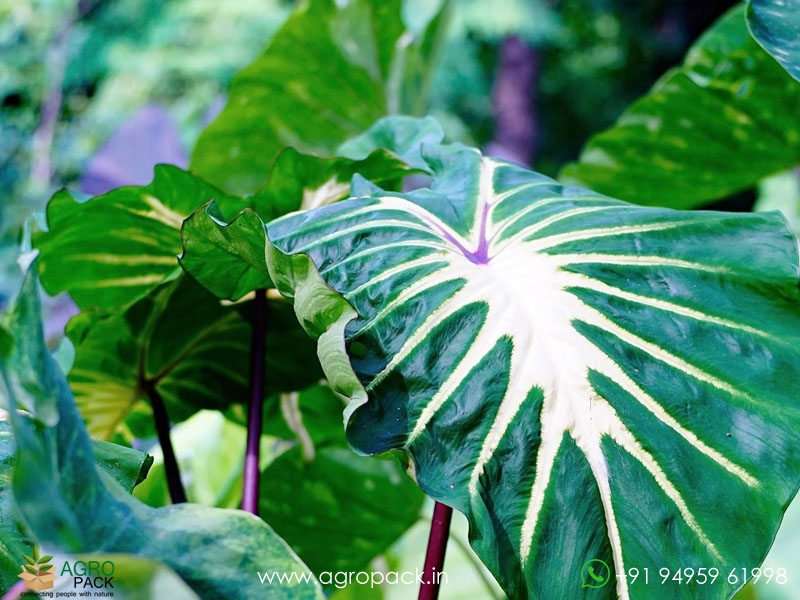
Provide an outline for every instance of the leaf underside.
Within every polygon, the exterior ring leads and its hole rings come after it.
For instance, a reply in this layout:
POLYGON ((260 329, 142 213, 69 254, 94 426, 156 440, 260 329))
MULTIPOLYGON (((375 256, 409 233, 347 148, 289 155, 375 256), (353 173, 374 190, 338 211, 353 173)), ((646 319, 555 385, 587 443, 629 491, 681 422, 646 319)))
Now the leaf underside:
POLYGON ((323 367, 334 388, 352 399, 346 431, 351 445, 367 454, 402 448, 411 456, 418 483, 429 495, 464 512, 470 521, 472 545, 512 598, 728 598, 738 587, 718 578, 715 585, 630 583, 622 574, 632 568, 716 567, 720 570, 761 564, 800 478, 800 452, 796 432, 800 426, 798 257, 795 241, 778 214, 746 215, 644 208, 568 186, 462 147, 429 147, 426 158, 436 175, 432 188, 405 194, 380 192, 270 222, 267 260, 273 281, 294 303, 299 320, 318 340, 323 367), (581 565, 595 557, 611 565, 611 586, 581 588, 581 565))

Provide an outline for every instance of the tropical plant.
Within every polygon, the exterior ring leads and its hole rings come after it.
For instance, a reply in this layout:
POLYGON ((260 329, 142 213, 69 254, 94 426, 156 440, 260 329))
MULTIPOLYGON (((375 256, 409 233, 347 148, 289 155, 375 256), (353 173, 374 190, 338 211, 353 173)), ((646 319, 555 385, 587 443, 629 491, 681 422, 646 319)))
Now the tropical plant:
MULTIPOLYGON (((780 215, 673 210, 700 205, 796 164, 797 133, 781 106, 797 99, 797 54, 774 23, 771 0, 754 0, 746 12, 760 47, 746 29, 744 6, 732 10, 699 41, 682 66, 668 74, 611 129, 598 135, 562 176, 639 203, 633 204, 544 176, 445 139, 437 121, 392 113, 425 111, 427 82, 447 7, 415 30, 404 29, 400 2, 316 0, 296 10, 261 57, 234 79, 228 106, 194 149, 191 171, 159 165, 151 184, 117 189, 84 202, 64 190, 49 202, 45 226, 31 235, 37 253, 17 299, 0 321, 0 377, 5 417, 0 422, 0 585, 11 586, 30 549, 44 547, 51 565, 70 556, 117 556, 137 593, 160 577, 186 598, 272 597, 319 598, 336 590, 330 573, 363 570, 417 521, 424 494, 436 501, 420 598, 436 597, 452 508, 467 516, 472 547, 510 598, 729 598, 757 573, 800 482, 800 260, 795 239, 780 215), (215 410, 220 472, 200 483, 181 473, 169 423, 198 423, 215 410), (82 312, 66 328, 76 356, 65 379, 43 342, 37 279, 49 293, 68 291, 82 312), (130 447, 155 436, 161 447, 161 463, 130 447), (274 573, 297 573, 292 585, 264 580, 274 573), (745 161, 733 143, 752 149, 745 161), (418 187, 403 190, 410 174, 418 187)), ((780 586, 792 575, 783 571, 770 577, 780 586)))

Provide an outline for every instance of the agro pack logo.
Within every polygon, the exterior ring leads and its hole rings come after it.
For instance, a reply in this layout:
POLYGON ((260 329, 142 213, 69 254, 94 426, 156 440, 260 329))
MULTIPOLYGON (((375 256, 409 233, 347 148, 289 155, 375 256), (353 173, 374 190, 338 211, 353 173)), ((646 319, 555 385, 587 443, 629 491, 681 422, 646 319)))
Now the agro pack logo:
POLYGON ((80 560, 72 562, 66 561, 60 570, 59 577, 71 577, 75 580, 73 587, 77 589, 113 589, 114 562, 110 561, 98 562, 100 561, 83 561, 80 560))
POLYGON ((56 567, 49 562, 53 558, 51 555, 41 556, 37 547, 34 545, 32 551, 32 556, 22 554, 26 564, 21 565, 23 571, 18 575, 23 581, 25 586, 29 589, 39 592, 53 588, 54 582, 57 578, 55 574, 56 567))

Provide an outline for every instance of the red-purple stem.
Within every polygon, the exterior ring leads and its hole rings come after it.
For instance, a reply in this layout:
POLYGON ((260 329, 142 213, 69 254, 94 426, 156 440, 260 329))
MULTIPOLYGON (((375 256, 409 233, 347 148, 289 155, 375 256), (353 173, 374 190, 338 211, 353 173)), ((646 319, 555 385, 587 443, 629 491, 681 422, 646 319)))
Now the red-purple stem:
POLYGON ((423 572, 423 581, 421 585, 418 600, 437 600, 439 594, 441 574, 443 570, 452 514, 452 508, 436 501, 434 508, 423 572))
POLYGON ((170 422, 163 398, 156 388, 156 383, 150 383, 145 386, 152 408, 154 421, 160 445, 164 459, 164 465, 169 493, 173 504, 183 503, 187 501, 186 494, 182 483, 178 464, 170 438, 170 422))
POLYGON ((248 428, 246 454, 244 465, 242 510, 258 515, 260 477, 260 443, 262 431, 262 423, 265 371, 267 306, 266 295, 266 290, 260 289, 255 292, 253 327, 252 331, 250 377, 250 396, 248 416, 248 428))

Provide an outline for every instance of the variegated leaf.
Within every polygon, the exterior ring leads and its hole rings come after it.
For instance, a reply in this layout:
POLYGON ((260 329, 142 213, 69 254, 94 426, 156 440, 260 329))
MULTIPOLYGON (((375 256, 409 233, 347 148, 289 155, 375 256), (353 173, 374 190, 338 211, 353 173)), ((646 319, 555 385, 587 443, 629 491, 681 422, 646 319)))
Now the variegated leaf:
POLYGON ((177 256, 181 250, 180 230, 183 222, 198 206, 213 199, 234 214, 247 205, 244 200, 227 195, 189 173, 171 165, 157 165, 153 180, 148 186, 132 186, 119 188, 85 202, 79 202, 67 191, 58 192, 48 203, 47 212, 48 231, 34 233, 34 243, 40 254, 37 266, 43 287, 52 295, 66 290, 81 309, 96 307, 108 309, 128 304, 142 297, 155 287, 180 271, 177 256))
POLYGON ((797 244, 779 216, 676 211, 635 206, 578 188, 562 187, 550 179, 459 146, 429 148, 427 159, 436 175, 432 188, 399 195, 375 188, 371 194, 269 223, 268 265, 273 282, 293 301, 300 321, 319 341, 319 353, 330 384, 351 399, 346 430, 352 446, 368 454, 401 448, 410 455, 418 483, 429 495, 464 512, 470 521, 472 545, 512 598, 727 598, 744 582, 726 579, 732 568, 755 567, 762 561, 800 480, 800 303, 797 244), (718 569, 714 585, 660 580, 659 568, 718 569), (582 587, 582 565, 593 558, 610 565, 610 583, 600 588, 582 587))

